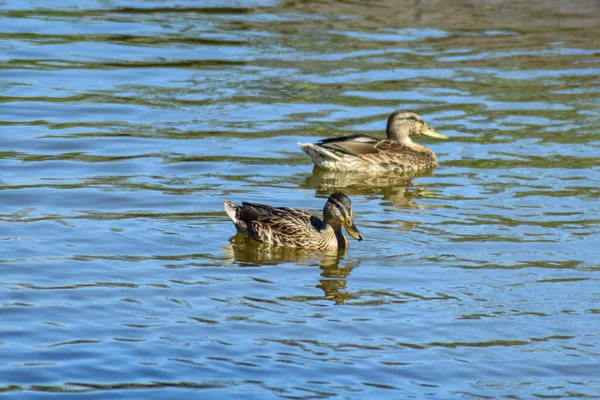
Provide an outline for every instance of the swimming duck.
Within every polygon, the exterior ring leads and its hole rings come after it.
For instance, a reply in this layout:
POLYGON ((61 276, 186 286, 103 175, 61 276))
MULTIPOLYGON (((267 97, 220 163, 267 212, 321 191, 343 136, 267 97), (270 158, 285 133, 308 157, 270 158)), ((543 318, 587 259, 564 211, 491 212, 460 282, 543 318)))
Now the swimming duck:
POLYGON ((363 239, 353 221, 351 202, 349 198, 341 193, 335 193, 330 196, 323 209, 323 220, 299 209, 279 207, 243 202, 241 206, 228 200, 224 202, 225 211, 233 222, 238 232, 251 237, 256 240, 270 244, 319 250, 325 252, 342 248, 348 247, 348 242, 341 230, 342 225, 352 237, 360 241, 363 239))
POLYGON ((314 144, 310 143, 298 143, 299 147, 311 156, 315 165, 322 168, 337 171, 376 172, 399 171, 407 173, 436 168, 438 164, 437 157, 433 151, 412 141, 410 136, 423 135, 438 139, 448 140, 447 136, 436 131, 432 128, 416 113, 408 110, 397 110, 388 117, 386 132, 388 140, 382 140, 363 134, 357 134, 326 139, 320 141, 314 144))

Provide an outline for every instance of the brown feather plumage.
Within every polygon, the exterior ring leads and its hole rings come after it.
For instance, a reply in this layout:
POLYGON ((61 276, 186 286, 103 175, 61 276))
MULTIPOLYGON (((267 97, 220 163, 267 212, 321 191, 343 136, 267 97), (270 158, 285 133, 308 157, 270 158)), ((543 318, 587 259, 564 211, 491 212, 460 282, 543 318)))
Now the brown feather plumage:
POLYGON ((393 113, 388 120, 387 133, 388 139, 381 140, 367 135, 357 134, 325 139, 313 144, 309 143, 298 144, 311 157, 316 166, 331 170, 344 171, 380 172, 392 171, 413 172, 436 168, 438 164, 438 159, 434 152, 424 146, 411 142, 410 137, 418 134, 444 139, 448 138, 430 128, 417 114, 409 111, 400 110, 393 113))
MULTIPOLYGON (((341 225, 346 224, 351 225, 352 229, 356 229, 352 221, 352 213, 349 199, 344 194, 333 194, 324 208, 324 221, 302 210, 291 208, 277 207, 247 202, 243 202, 241 206, 228 200, 224 202, 225 210, 236 227, 237 231, 254 239, 265 243, 283 246, 316 249, 323 251, 335 250, 340 247, 347 247, 347 241, 341 231, 341 225), (339 214, 327 210, 336 208, 340 208, 339 214), (337 203, 331 201, 337 199, 337 203)), ((359 241, 363 237, 356 231, 359 241)))

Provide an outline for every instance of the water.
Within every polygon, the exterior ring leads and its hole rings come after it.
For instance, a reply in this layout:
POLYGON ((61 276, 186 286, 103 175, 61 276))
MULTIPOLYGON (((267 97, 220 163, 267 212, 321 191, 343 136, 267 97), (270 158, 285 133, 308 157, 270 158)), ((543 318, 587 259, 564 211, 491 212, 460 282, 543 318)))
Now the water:
POLYGON ((381 2, 367 6, 356 2, 196 1, 30 1, 2 3, 0 57, 0 392, 15 398, 63 398, 66 392, 92 398, 347 398, 600 398, 599 188, 600 52, 596 35, 600 11, 597 1, 483 2, 381 2), (446 142, 419 140, 438 153, 441 168, 432 175, 411 179, 316 172, 296 143, 352 132, 382 135, 387 115, 399 107, 415 109, 433 127, 452 138, 446 142), (305 208, 318 213, 333 190, 343 190, 353 201, 356 223, 366 239, 335 255, 267 248, 237 237, 223 210, 223 199, 305 208))

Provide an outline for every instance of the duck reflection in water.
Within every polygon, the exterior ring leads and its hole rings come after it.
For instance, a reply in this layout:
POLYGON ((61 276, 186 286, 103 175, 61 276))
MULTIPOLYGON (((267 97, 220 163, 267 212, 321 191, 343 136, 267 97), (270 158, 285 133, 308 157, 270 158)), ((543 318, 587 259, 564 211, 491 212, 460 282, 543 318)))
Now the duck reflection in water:
POLYGON ((416 173, 406 174, 390 173, 375 175, 353 172, 342 172, 326 170, 315 167, 312 174, 299 186, 308 189, 316 189, 318 194, 330 193, 334 191, 343 191, 351 196, 381 196, 399 208, 423 208, 422 204, 415 202, 414 198, 435 198, 436 194, 425 187, 413 184, 412 179, 420 177, 433 176, 433 170, 426 170, 416 173))
POLYGON ((340 267, 340 261, 344 260, 347 249, 341 248, 328 253, 317 252, 305 249, 276 246, 255 241, 248 237, 240 235, 235 235, 230 239, 230 243, 222 247, 224 254, 223 261, 225 265, 236 264, 243 267, 270 266, 288 263, 310 267, 318 266, 321 270, 318 282, 315 286, 323 291, 324 296, 310 296, 302 295, 285 297, 281 300, 305 302, 326 299, 331 300, 338 304, 343 304, 354 297, 352 293, 344 291, 347 287, 347 280, 352 270, 358 266, 359 261, 355 260, 340 267))

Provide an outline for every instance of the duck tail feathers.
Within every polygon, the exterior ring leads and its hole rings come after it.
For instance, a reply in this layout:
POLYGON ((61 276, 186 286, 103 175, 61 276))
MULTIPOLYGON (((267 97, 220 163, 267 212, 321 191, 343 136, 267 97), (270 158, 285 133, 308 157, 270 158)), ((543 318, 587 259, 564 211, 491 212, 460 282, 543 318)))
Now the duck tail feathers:
POLYGON ((322 147, 316 144, 308 143, 298 143, 298 146, 305 152, 310 155, 312 159, 316 162, 321 159, 333 161, 340 161, 340 157, 335 154, 329 150, 322 147))
POLYGON ((239 220, 239 215, 241 208, 239 205, 228 200, 224 200, 224 209, 227 214, 231 220, 236 224, 239 220))

